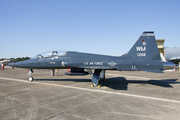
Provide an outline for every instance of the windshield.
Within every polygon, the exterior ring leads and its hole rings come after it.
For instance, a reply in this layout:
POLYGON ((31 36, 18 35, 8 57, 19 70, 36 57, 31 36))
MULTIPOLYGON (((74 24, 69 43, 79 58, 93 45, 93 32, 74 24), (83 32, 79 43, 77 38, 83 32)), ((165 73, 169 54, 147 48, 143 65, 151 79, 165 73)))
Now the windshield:
POLYGON ((52 51, 50 52, 45 52, 37 55, 32 58, 33 59, 38 58, 39 59, 49 57, 54 57, 63 56, 67 53, 63 51, 52 51))

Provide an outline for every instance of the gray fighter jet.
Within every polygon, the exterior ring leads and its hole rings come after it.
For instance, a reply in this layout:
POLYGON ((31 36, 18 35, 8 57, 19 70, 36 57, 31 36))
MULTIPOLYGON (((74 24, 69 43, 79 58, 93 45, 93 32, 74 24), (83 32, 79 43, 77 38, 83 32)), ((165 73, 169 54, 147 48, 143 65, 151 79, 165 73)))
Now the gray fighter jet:
POLYGON ((157 46, 154 34, 154 32, 143 32, 139 39, 136 42, 130 50, 129 52, 119 57, 102 55, 93 54, 69 51, 65 52, 54 51, 49 53, 39 54, 33 58, 32 58, 28 60, 12 64, 13 67, 27 68, 30 69, 29 77, 29 81, 33 81, 33 77, 31 76, 32 70, 33 69, 67 69, 68 67, 68 71, 64 74, 71 75, 88 75, 93 68, 94 72, 91 81, 92 79, 92 86, 99 86, 99 80, 101 79, 105 79, 105 70, 131 71, 146 71, 150 72, 161 73, 165 69, 172 69, 174 68, 174 64, 170 62, 162 62, 160 56, 157 46))
POLYGON ((169 61, 170 61, 176 64, 179 64, 180 60, 180 47, 166 47, 164 48, 165 52, 164 52, 166 60, 169 61))

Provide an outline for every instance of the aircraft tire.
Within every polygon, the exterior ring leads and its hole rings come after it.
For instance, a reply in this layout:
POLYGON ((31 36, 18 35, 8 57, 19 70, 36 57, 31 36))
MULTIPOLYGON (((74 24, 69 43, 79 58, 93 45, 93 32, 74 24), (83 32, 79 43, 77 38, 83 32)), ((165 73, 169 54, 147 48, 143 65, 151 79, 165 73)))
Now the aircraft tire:
POLYGON ((96 87, 101 87, 103 85, 100 84, 96 87))
POLYGON ((27 79, 31 82, 33 81, 33 77, 31 76, 27 79))
POLYGON ((101 87, 102 85, 101 84, 97 85, 96 84, 92 84, 91 87, 101 87))

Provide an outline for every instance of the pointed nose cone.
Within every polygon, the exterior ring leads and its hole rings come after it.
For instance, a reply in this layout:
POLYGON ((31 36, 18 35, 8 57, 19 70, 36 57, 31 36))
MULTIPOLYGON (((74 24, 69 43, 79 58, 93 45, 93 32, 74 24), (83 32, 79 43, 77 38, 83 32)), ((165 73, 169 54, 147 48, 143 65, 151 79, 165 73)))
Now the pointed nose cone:
POLYGON ((12 63, 11 66, 14 67, 18 67, 18 63, 12 63))
POLYGON ((11 66, 14 67, 23 67, 23 63, 22 65, 23 62, 19 62, 15 63, 12 63, 11 66))
POLYGON ((14 67, 25 68, 29 68, 30 67, 31 69, 32 60, 24 60, 26 61, 15 62, 17 63, 12 63, 12 65, 10 66, 14 67))

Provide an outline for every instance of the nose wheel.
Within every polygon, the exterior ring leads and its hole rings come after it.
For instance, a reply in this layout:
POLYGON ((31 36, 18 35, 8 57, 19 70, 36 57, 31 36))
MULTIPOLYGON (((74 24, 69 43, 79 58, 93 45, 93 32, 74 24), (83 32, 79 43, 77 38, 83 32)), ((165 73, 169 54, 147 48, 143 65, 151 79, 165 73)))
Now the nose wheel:
POLYGON ((32 82, 34 78, 31 76, 30 75, 28 79, 31 83, 32 82))
POLYGON ((28 81, 32 82, 34 79, 31 75, 33 72, 33 70, 31 69, 28 70, 28 74, 29 76, 28 81))

